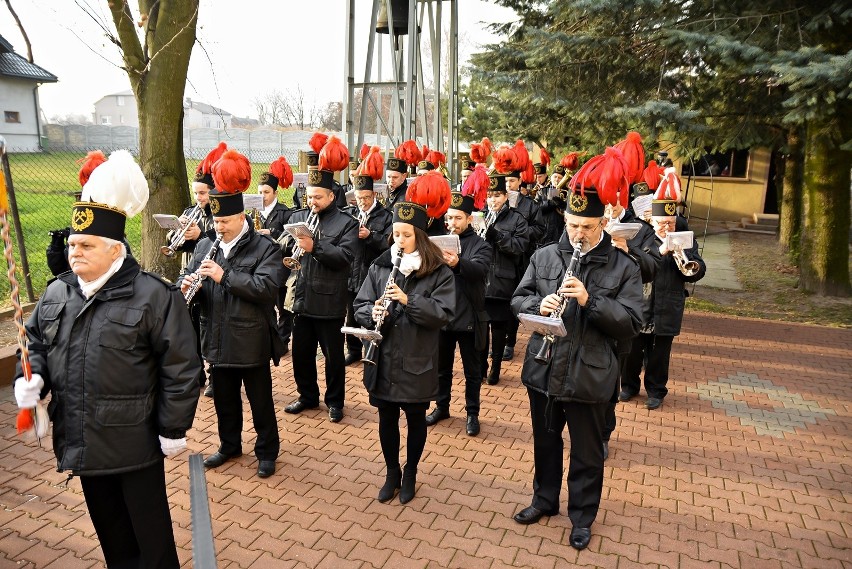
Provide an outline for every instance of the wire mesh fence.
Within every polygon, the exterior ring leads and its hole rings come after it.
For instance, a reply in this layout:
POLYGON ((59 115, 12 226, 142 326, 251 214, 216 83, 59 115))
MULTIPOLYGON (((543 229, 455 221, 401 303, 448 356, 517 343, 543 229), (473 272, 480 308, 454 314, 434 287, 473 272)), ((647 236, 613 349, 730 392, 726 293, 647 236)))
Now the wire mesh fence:
MULTIPOLYGON (((38 152, 8 148, 7 153, 10 175, 7 184, 14 195, 29 268, 29 275, 35 299, 41 295, 49 280, 54 277, 47 264, 46 251, 52 239, 51 232, 63 230, 69 227, 71 211, 75 193, 81 190, 78 178, 80 162, 93 147, 67 147, 60 151, 38 152)), ((283 154, 296 172, 298 168, 300 148, 286 148, 282 152, 270 151, 265 154, 256 151, 252 151, 253 184, 246 193, 256 192, 256 183, 272 161, 283 154)), ((128 221, 126 228, 126 237, 132 251, 139 251, 141 244, 141 216, 156 213, 169 213, 180 214, 180 212, 156 212, 146 208, 143 213, 128 221)), ((21 300, 27 300, 20 248, 17 241, 13 247, 21 286, 21 300)), ((187 177, 190 182, 199 162, 207 152, 194 152, 186 160, 187 177)), ((0 306, 9 306, 9 284, 7 279, 0 279, 0 306)), ((293 189, 279 190, 279 201, 292 207, 293 189)), ((9 220, 14 241, 15 219, 10 213, 9 220)), ((100 148, 107 155, 116 148, 100 148)), ((130 152, 138 159, 138 150, 130 148, 130 152)))

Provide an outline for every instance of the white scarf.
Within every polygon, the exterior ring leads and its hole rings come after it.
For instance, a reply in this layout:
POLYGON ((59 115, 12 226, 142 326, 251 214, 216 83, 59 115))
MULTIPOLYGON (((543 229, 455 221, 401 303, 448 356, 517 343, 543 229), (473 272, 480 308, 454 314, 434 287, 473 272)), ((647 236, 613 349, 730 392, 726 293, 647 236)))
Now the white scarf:
POLYGON ((265 223, 272 211, 275 207, 277 203, 277 200, 273 200, 268 207, 264 207, 261 211, 262 219, 265 223))
POLYGON ((249 228, 248 221, 244 220, 243 226, 239 234, 233 239, 228 243, 220 242, 220 249, 224 258, 228 258, 232 248, 239 242, 240 238, 248 232, 249 228))
MULTIPOLYGON (((407 277, 413 272, 419 270, 421 263, 420 255, 418 251, 407 254, 403 254, 399 269, 402 274, 407 277)), ((395 242, 391 247, 391 259, 395 259, 400 253, 398 245, 395 242)))
POLYGON ((111 265, 107 271, 103 275, 88 283, 82 280, 79 276, 77 277, 78 283, 86 300, 90 299, 95 294, 100 290, 109 279, 112 276, 119 270, 122 265, 124 260, 124 256, 119 256, 111 265))

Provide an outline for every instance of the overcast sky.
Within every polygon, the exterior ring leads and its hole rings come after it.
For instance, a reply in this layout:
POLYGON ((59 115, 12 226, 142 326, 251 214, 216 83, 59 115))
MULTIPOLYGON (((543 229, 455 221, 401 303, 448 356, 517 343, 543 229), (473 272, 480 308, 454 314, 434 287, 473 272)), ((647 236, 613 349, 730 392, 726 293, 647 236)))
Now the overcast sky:
MULTIPOLYGON (((196 45, 193 50, 185 96, 217 106, 237 116, 257 117, 250 101, 260 94, 276 89, 283 91, 300 83, 307 98, 324 107, 327 102, 342 100, 344 86, 345 26, 346 0, 201 0, 196 45)), ((39 90, 42 108, 47 117, 81 114, 91 115, 96 101, 105 95, 129 89, 129 81, 122 69, 118 48, 106 39, 93 17, 113 29, 106 0, 12 0, 12 5, 20 17, 32 44, 35 62, 59 78, 59 83, 43 85, 39 90)), ((485 29, 486 23, 513 20, 513 12, 482 0, 459 0, 460 59, 465 59, 483 44, 498 40, 485 29)), ((356 81, 362 80, 368 35, 370 0, 356 0, 356 81)), ((4 3, 0 3, 0 34, 15 47, 16 52, 26 57, 26 47, 15 23, 4 3)), ((450 2, 444 1, 443 17, 448 27, 450 2)), ((136 2, 130 1, 136 17, 138 13, 136 2)))

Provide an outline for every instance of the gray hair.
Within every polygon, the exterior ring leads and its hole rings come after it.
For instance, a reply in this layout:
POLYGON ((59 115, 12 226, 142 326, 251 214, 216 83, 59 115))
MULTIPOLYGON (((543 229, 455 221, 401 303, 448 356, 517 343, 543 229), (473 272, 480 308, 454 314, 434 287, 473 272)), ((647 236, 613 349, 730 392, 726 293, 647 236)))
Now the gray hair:
POLYGON ((115 240, 110 238, 99 236, 99 237, 104 244, 107 249, 115 245, 121 245, 121 252, 120 254, 121 258, 126 258, 127 254, 127 249, 123 242, 115 240))

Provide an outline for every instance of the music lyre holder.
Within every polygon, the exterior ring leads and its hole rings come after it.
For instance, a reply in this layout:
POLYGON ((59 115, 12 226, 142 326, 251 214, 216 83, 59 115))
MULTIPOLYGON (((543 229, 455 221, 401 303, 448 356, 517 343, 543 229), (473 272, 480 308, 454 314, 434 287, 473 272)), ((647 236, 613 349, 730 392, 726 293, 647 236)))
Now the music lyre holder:
POLYGON ((383 339, 382 334, 376 331, 358 327, 341 327, 341 333, 351 335, 367 343, 367 348, 362 362, 371 365, 376 365, 376 349, 383 339))
POLYGON ((536 314, 527 314, 523 313, 518 315, 519 322, 530 332, 536 332, 544 336, 551 335, 557 337, 563 337, 567 335, 564 323, 561 319, 553 318, 536 314))

